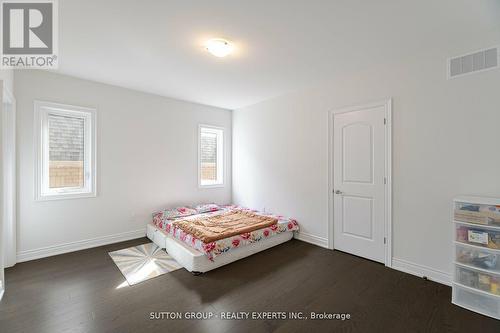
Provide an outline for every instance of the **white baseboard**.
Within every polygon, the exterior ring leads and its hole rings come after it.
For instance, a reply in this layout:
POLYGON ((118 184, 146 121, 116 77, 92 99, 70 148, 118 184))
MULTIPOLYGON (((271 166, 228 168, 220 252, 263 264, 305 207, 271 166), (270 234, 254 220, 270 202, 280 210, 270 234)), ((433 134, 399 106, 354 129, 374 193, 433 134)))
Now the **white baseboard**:
POLYGON ((21 251, 17 253, 17 262, 22 262, 56 255, 91 248, 128 240, 145 237, 146 228, 138 230, 132 231, 111 235, 73 242, 26 251, 21 251))
POLYGON ((446 285, 451 286, 452 277, 449 273, 432 268, 418 264, 412 263, 402 259, 392 258, 392 268, 400 271, 414 275, 420 277, 426 277, 430 280, 446 285))
POLYGON ((295 232, 293 237, 299 240, 315 245, 325 248, 328 248, 328 239, 314 235, 302 232, 295 232))

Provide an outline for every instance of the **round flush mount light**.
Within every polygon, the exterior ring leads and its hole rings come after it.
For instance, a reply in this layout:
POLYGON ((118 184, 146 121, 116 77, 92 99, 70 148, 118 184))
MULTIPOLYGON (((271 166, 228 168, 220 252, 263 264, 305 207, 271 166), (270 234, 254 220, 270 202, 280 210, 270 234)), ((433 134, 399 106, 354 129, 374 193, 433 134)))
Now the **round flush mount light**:
POLYGON ((208 40, 205 44, 206 50, 213 55, 217 57, 225 57, 231 53, 234 49, 234 45, 229 41, 224 39, 218 38, 208 40))

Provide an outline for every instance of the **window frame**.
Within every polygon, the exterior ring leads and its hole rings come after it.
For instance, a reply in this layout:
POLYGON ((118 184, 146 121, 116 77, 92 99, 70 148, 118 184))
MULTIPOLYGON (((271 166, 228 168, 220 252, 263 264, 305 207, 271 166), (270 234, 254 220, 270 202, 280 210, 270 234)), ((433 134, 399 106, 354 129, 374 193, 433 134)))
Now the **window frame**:
POLYGON ((199 124, 198 129, 198 187, 203 189, 212 188, 218 188, 225 187, 226 158, 225 139, 225 128, 217 126, 203 124, 199 124), (203 184, 201 177, 201 136, 203 130, 213 133, 217 135, 217 166, 222 166, 222 170, 219 168, 217 168, 217 176, 218 180, 213 183, 207 183, 203 184), (221 178, 219 181, 219 177, 221 178))
POLYGON ((42 101, 34 101, 35 117, 34 127, 35 135, 35 201, 58 200, 85 198, 97 197, 96 184, 97 173, 96 166, 96 109, 71 105, 62 104, 42 101), (84 119, 84 187, 49 188, 49 135, 48 118, 49 114, 71 117, 79 117, 84 119))

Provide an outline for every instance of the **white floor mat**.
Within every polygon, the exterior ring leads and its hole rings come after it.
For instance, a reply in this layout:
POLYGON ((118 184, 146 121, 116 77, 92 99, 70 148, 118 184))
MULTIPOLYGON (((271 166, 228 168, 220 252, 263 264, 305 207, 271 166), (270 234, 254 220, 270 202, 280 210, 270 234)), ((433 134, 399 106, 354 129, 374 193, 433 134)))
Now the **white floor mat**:
POLYGON ((153 242, 108 253, 118 267, 126 279, 129 285, 133 285, 178 269, 182 267, 166 252, 158 247, 153 242))

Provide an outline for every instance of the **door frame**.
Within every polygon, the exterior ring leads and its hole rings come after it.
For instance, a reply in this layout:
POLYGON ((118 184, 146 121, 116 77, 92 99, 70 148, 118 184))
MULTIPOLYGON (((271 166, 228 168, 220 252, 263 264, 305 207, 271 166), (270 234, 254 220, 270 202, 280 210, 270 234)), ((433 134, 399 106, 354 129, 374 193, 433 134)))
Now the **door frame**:
MULTIPOLYGON (((2 136, 1 143, 6 150, 2 152, 2 157, 7 154, 14 156, 14 161, 12 161, 14 165, 11 176, 12 186, 12 198, 2 198, 2 205, 6 205, 10 206, 12 210, 12 214, 4 223, 10 222, 8 225, 4 224, 2 240, 5 240, 3 251, 4 255, 4 267, 11 267, 15 265, 17 260, 17 198, 17 159, 16 144, 17 138, 16 125, 17 121, 16 110, 16 100, 13 94, 5 85, 5 81, 4 80, 2 90, 1 108, 2 116, 2 131, 1 129, 2 136), (4 142, 5 137, 3 132, 8 126, 13 136, 13 142, 4 142), (10 112, 12 123, 5 123, 6 116, 6 112, 10 112), (10 108, 6 110, 2 107, 6 104, 10 104, 10 108), (4 232, 8 230, 8 234, 4 232)), ((5 190, 3 182, 1 190, 3 195, 5 190)), ((6 217, 4 211, 2 211, 2 218, 6 217)), ((2 169, 2 177, 5 177, 4 172, 6 171, 2 169)))
MULTIPOLYGON (((1 283, 0 288, 0 301, 4 294, 6 286, 4 272, 4 267, 11 262, 12 247, 16 245, 14 238, 11 242, 7 237, 5 231, 6 227, 4 218, 5 216, 5 212, 4 205, 10 205, 13 209, 12 211, 14 222, 17 208, 16 205, 16 197, 15 192, 12 198, 7 199, 3 197, 5 185, 4 182, 5 178, 3 166, 3 157, 5 153, 10 153, 14 155, 13 183, 14 191, 17 184, 16 172, 15 167, 17 161, 15 150, 15 141, 10 146, 6 146, 4 140, 5 138, 4 131, 8 126, 13 125, 14 127, 9 129, 13 131, 14 141, 16 137, 15 129, 15 123, 16 119, 15 114, 15 98, 5 85, 5 81, 0 79, 0 201, 0 274, 0 279, 1 283), (14 124, 9 124, 5 122, 7 118, 4 112, 12 112, 11 119, 13 120, 14 124), (4 104, 10 104, 10 110, 4 110, 4 104), (5 242, 3 241, 7 239, 10 241, 5 242)), ((15 235, 16 223, 11 221, 11 225, 8 226, 9 230, 14 230, 13 238, 15 235)), ((14 257, 16 251, 14 247, 14 257)))
POLYGON ((329 134, 328 151, 328 244, 329 249, 335 249, 334 242, 334 199, 333 192, 335 187, 334 180, 333 154, 334 140, 334 115, 337 114, 363 110, 383 106, 385 109, 385 174, 386 181, 385 188, 385 219, 384 224, 386 244, 385 245, 385 253, 384 258, 385 266, 392 267, 392 98, 364 104, 346 107, 329 111, 328 116, 328 130, 329 134))

